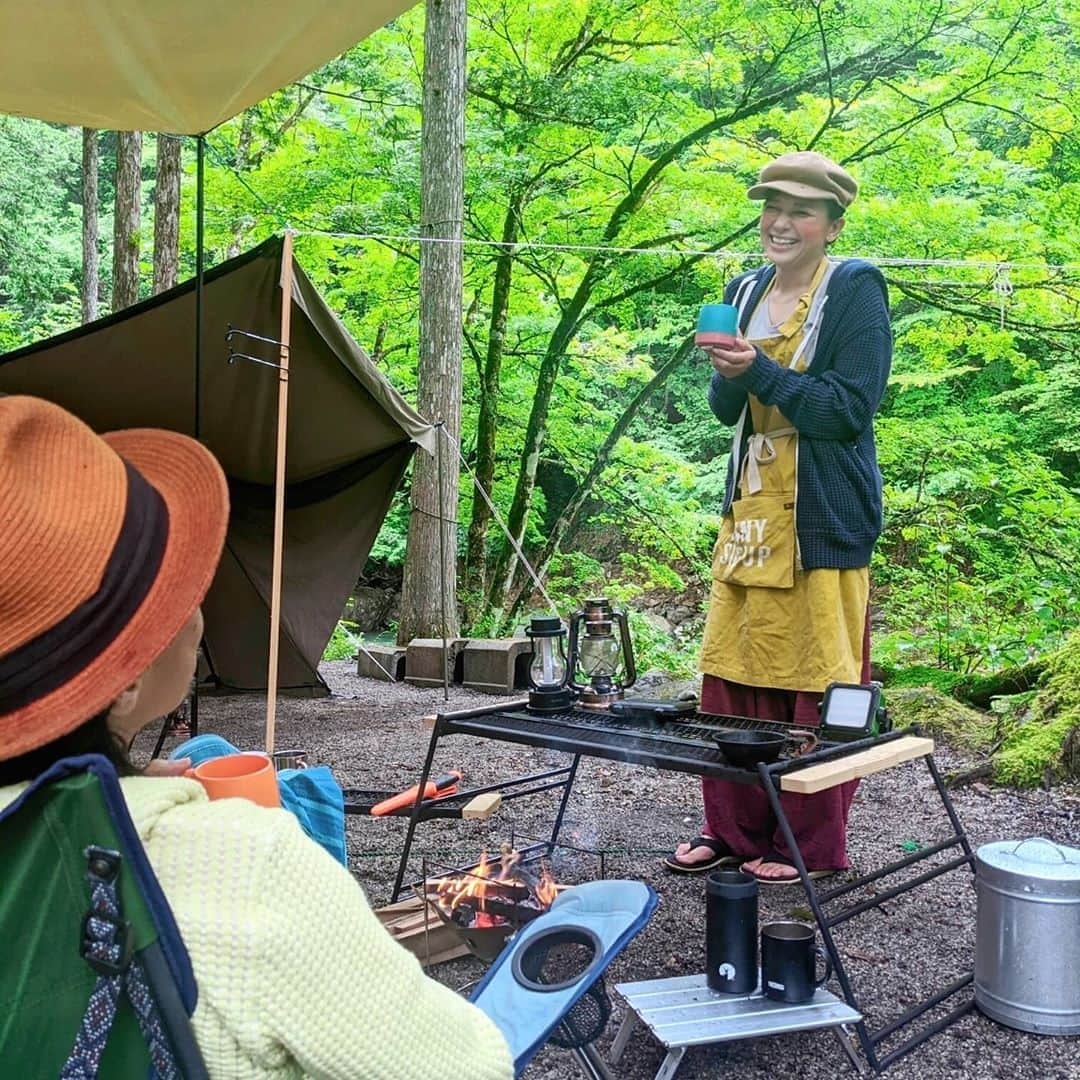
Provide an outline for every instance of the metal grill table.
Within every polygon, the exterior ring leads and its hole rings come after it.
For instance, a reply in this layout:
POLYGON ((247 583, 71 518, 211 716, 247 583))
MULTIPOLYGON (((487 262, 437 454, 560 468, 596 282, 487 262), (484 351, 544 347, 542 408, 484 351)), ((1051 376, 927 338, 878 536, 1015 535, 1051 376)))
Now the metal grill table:
MULTIPOLYGON (((775 762, 742 769, 728 763, 713 740, 722 729, 738 728, 780 732, 795 737, 797 727, 747 718, 691 714, 671 722, 643 722, 604 713, 575 710, 552 714, 529 713, 525 700, 434 716, 431 737, 419 779, 419 791, 425 788, 441 738, 459 734, 556 750, 572 755, 570 763, 561 769, 504 783, 509 788, 518 783, 521 796, 562 789, 550 838, 525 850, 527 858, 554 850, 582 755, 758 786, 763 790, 796 869, 851 1017, 836 1024, 853 1023, 862 1052, 874 1072, 880 1072, 972 1009, 970 970, 872 1033, 860 1015, 861 1010, 833 932, 836 927, 948 872, 965 868, 974 874, 974 855, 933 758, 933 742, 912 729, 887 733, 844 744, 823 744, 809 753, 783 755, 775 762), (922 760, 930 774, 951 828, 949 835, 891 863, 830 888, 819 888, 811 878, 782 803, 781 792, 807 795, 906 761, 922 760), (916 1029, 905 1039, 902 1034, 934 1009, 947 1008, 955 994, 963 999, 945 1015, 916 1029), (938 860, 889 888, 877 883, 941 856, 938 860)), ((416 827, 433 814, 429 802, 415 802, 412 808, 393 892, 395 901, 402 891, 416 827)), ((499 790, 503 785, 493 784, 481 791, 499 790)), ((458 792, 465 799, 477 792, 458 792)))
POLYGON ((671 1080, 689 1048, 737 1040, 827 1028, 835 1032, 848 1059, 857 1074, 862 1071, 846 1036, 846 1026, 860 1022, 861 1014, 831 993, 819 988, 810 1001, 797 1005, 778 1003, 764 997, 759 989, 748 995, 730 995, 709 990, 704 974, 617 984, 614 989, 626 1000, 627 1011, 611 1047, 611 1059, 614 1064, 621 1059, 634 1029, 642 1022, 668 1051, 654 1080, 671 1080))

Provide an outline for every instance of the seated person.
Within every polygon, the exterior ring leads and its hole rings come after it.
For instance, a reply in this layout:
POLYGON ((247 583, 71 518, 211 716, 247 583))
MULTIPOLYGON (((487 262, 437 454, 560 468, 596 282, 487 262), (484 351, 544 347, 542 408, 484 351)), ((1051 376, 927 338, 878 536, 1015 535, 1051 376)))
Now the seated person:
POLYGON ((209 451, 190 438, 159 430, 132 430, 99 437, 72 415, 42 399, 0 396, 0 790, 0 808, 9 804, 32 779, 61 757, 100 752, 115 764, 132 818, 188 948, 200 993, 192 1025, 211 1077, 330 1077, 410 1080, 463 1067, 478 1080, 512 1077, 513 1065, 504 1037, 481 1011, 423 974, 417 960, 385 933, 351 875, 302 832, 293 815, 239 800, 209 801, 201 784, 178 775, 139 775, 128 759, 128 746, 145 725, 176 707, 189 687, 202 628, 201 601, 209 586, 223 545, 228 511, 225 478, 209 451))

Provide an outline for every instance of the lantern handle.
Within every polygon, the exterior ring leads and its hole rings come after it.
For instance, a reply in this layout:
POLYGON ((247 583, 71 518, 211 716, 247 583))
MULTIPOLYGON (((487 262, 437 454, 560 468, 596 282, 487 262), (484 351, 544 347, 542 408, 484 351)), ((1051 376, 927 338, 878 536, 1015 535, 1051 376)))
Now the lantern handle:
POLYGON ((620 627, 620 635, 625 665, 625 677, 624 690, 632 687, 636 681, 637 674, 626 611, 613 610, 612 613, 620 627))
POLYGON ((568 622, 567 664, 568 670, 568 685, 579 694, 589 689, 588 684, 579 683, 576 678, 578 666, 578 628, 580 623, 584 618, 584 609, 579 609, 570 616, 568 622))

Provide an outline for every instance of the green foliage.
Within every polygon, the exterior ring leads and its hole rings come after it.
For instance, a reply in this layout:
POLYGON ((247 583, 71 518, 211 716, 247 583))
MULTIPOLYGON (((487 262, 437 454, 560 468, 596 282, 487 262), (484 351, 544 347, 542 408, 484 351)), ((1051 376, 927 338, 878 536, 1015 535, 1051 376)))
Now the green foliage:
MULTIPOLYGON (((1080 237, 1080 156, 1076 143, 1077 88, 1059 73, 1080 54, 1076 2, 1027 6, 1015 0, 930 5, 919 0, 856 0, 790 3, 680 0, 637 6, 618 0, 478 1, 470 4, 466 187, 464 452, 473 456, 484 359, 494 331, 503 335, 493 499, 505 518, 514 499, 542 364, 558 368, 537 454, 539 480, 523 535, 530 555, 540 549, 626 409, 688 335, 701 302, 719 299, 731 276, 756 263, 759 246, 745 187, 770 155, 810 145, 849 163, 862 189, 835 251, 885 262, 896 334, 895 372, 877 425, 888 520, 872 569, 873 601, 885 624, 874 643, 875 660, 900 668, 916 664, 945 673, 925 678, 942 688, 952 675, 1015 664, 1059 646, 1080 615, 1080 237), (503 331, 492 327, 496 247, 509 223, 517 241, 503 331), (994 266, 1015 262, 1003 307, 994 266), (921 266, 893 266, 898 257, 927 261, 921 266)), ((207 265, 294 225, 299 259, 345 324, 406 396, 416 389, 420 130, 423 10, 418 6, 305 80, 331 93, 288 87, 207 135, 207 265)), ((564 612, 599 590, 630 606, 645 595, 699 596, 717 523, 731 433, 714 420, 705 401, 709 364, 692 354, 653 394, 619 438, 548 570, 547 587, 564 612)), ((0 349, 14 348, 79 322, 79 131, 0 117, 0 349)), ((402 566, 409 521, 406 489, 396 501, 371 554, 380 571, 402 566)), ((181 270, 194 270, 194 163, 189 149, 183 186, 181 270)), ((664 643, 642 627, 644 650, 684 668, 697 643, 664 643)), ((107 278, 111 142, 102 136, 102 270, 107 278)), ((459 548, 473 510, 472 485, 462 482, 459 548)), ((493 561, 503 542, 492 530, 486 550, 493 561)), ((152 222, 144 213, 144 253, 152 222)), ((473 632, 493 624, 481 613, 473 632)))
POLYGON ((382 568, 393 571, 404 565, 409 515, 409 502, 403 493, 393 502, 381 526, 369 556, 371 562, 379 564, 382 568))
MULTIPOLYGON (((883 684, 890 689, 905 689, 927 687, 941 694, 949 694, 963 678, 960 674, 940 667, 925 665, 911 665, 913 666, 888 670, 883 684)), ((890 693, 890 703, 893 698, 890 693)))
POLYGON ((887 529, 875 557, 873 572, 878 602, 887 612, 888 632, 877 642, 875 655, 891 666, 931 662, 958 673, 1017 664, 1060 644, 1080 612, 1080 590, 1077 579, 1080 544, 1080 501, 1063 477, 1027 446, 1015 417, 984 404, 980 410, 945 407, 922 417, 895 415, 896 405, 879 423, 881 465, 886 478, 887 529))
POLYGON ((341 619, 336 625, 324 650, 322 659, 328 661, 351 659, 356 657, 362 635, 356 632, 356 626, 341 619))
POLYGON ((637 669, 640 672, 659 670, 675 678, 689 678, 694 675, 700 650, 700 641, 689 642, 673 636, 654 624, 648 617, 631 609, 629 617, 629 622, 637 669))
POLYGON ((69 130, 5 115, 0 118, 0 304, 0 347, 12 348, 58 332, 78 322, 80 313, 79 278, 81 263, 80 208, 76 203, 78 189, 80 144, 69 130))

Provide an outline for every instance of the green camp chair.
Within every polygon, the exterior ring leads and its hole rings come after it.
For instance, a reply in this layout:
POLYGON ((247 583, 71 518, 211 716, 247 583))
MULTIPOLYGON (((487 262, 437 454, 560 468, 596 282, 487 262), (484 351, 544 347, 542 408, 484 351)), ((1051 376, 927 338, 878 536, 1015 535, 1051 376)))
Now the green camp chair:
POLYGON ((114 768, 104 757, 91 755, 58 761, 0 814, 0 1059, 8 1075, 89 1079, 95 1077, 176 1080, 200 1080, 208 1075, 189 1025, 197 996, 193 973, 176 924, 130 819, 114 768))

